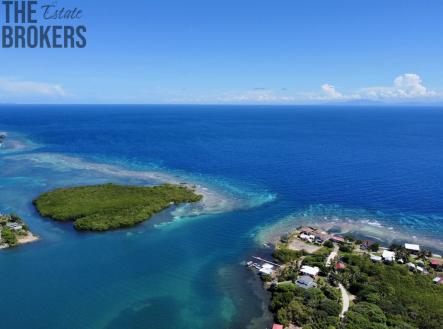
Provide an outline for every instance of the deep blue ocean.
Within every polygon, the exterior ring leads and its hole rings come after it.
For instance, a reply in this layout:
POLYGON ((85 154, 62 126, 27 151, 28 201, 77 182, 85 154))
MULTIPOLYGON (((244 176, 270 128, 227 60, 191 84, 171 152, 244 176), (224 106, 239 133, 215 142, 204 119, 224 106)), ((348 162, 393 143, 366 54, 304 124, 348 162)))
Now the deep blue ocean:
POLYGON ((0 250, 0 328, 16 329, 125 328, 267 328, 272 320, 266 310, 266 296, 255 277, 240 263, 255 254, 267 255, 272 251, 263 245, 285 229, 312 223, 334 230, 370 237, 388 243, 395 241, 415 241, 438 252, 443 249, 443 107, 388 107, 314 106, 302 107, 252 106, 31 106, 1 105, 0 110, 0 132, 8 132, 7 142, 0 150, 0 212, 15 212, 23 217, 41 240, 9 250, 0 250), (201 209, 172 209, 135 228, 99 234, 75 232, 69 224, 60 224, 38 217, 31 201, 42 192, 58 187, 107 182, 134 184, 154 183, 158 177, 196 183, 213 196, 214 203, 201 209))

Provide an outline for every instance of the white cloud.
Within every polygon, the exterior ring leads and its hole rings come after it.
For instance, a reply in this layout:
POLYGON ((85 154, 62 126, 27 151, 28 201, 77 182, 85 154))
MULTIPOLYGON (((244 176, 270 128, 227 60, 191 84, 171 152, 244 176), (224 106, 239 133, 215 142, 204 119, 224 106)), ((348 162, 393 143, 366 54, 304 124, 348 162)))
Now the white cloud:
POLYGON ((282 93, 278 93, 272 90, 267 89, 263 88, 257 88, 241 93, 234 93, 226 94, 222 96, 218 97, 217 101, 223 103, 285 103, 297 101, 295 97, 282 93))
POLYGON ((19 80, 17 79, 4 78, 0 78, 0 90, 7 93, 7 96, 28 96, 26 95, 33 96, 62 97, 69 95, 60 84, 53 84, 41 82, 19 80))
POLYGON ((411 73, 407 73, 397 77, 394 81, 394 85, 398 92, 399 92, 403 95, 412 96, 412 97, 421 96, 432 96, 435 94, 432 92, 428 92, 427 87, 423 86, 422 81, 419 75, 411 73))
POLYGON ((330 99, 342 99, 343 97, 343 95, 339 92, 336 90, 335 86, 328 84, 323 84, 321 87, 322 90, 326 97, 330 99))
POLYGON ((246 104, 310 104, 330 102, 363 101, 367 100, 391 103, 413 101, 426 102, 439 101, 443 101, 443 93, 428 89, 423 83, 419 75, 412 73, 408 73, 397 76, 394 80, 391 86, 367 87, 347 92, 340 91, 332 84, 326 83, 320 86, 321 90, 316 92, 292 93, 287 88, 281 88, 278 90, 273 90, 261 87, 254 88, 243 92, 235 92, 194 97, 183 95, 172 99, 168 98, 166 102, 183 103, 214 103, 227 104, 231 103, 246 104))
POLYGON ((362 97, 377 100, 400 100, 432 98, 442 95, 435 91, 431 90, 424 86, 421 78, 419 75, 412 73, 407 73, 399 76, 394 79, 393 86, 387 87, 374 87, 364 88, 359 91, 362 97))
POLYGON ((422 79, 419 75, 412 73, 408 73, 397 76, 394 80, 392 86, 379 86, 362 88, 353 93, 345 94, 337 91, 333 85, 327 84, 322 85, 321 88, 323 93, 320 95, 316 95, 310 99, 325 100, 362 100, 393 101, 424 100, 431 100, 443 96, 443 94, 429 89, 423 85, 422 79))

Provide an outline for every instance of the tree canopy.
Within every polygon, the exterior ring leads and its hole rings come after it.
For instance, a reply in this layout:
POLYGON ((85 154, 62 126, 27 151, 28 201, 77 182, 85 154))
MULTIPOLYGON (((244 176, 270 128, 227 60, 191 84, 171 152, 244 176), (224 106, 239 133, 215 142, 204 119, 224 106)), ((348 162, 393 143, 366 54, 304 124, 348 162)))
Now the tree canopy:
POLYGON ((104 184, 106 185, 86 186, 60 189, 44 193, 34 200, 34 204, 41 215, 59 221, 74 221, 74 227, 78 230, 103 231, 133 226, 148 219, 153 215, 167 208, 172 204, 188 203, 201 201, 202 197, 186 186, 166 184, 158 186, 128 186, 112 184, 104 184))

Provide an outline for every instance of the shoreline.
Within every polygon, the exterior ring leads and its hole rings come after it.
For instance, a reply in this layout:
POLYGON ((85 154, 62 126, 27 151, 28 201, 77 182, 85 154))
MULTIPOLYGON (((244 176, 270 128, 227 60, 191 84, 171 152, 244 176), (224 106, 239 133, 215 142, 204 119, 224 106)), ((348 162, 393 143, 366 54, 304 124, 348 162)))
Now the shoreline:
POLYGON ((19 133, 5 132, 8 136, 0 152, 0 156, 7 161, 27 161, 30 167, 34 166, 61 172, 68 170, 74 171, 78 170, 107 179, 130 180, 137 180, 143 185, 162 184, 166 183, 180 185, 195 189, 196 193, 203 195, 203 199, 197 204, 191 205, 182 205, 171 212, 172 219, 170 223, 186 220, 205 215, 212 215, 244 209, 249 209, 257 207, 275 200, 275 195, 265 190, 255 191, 246 186, 238 185, 234 182, 225 181, 218 177, 202 176, 198 174, 188 173, 166 168, 164 169, 146 167, 134 168, 123 163, 102 161, 99 159, 83 157, 82 155, 74 156, 59 153, 39 152, 38 150, 41 146, 19 133))
POLYGON ((31 232, 27 232, 29 233, 25 236, 21 236, 17 238, 17 244, 14 246, 5 246, 4 244, 0 245, 0 250, 4 250, 11 249, 18 247, 22 245, 30 244, 38 241, 41 239, 40 237, 36 235, 31 232))
POLYGON ((22 245, 32 243, 40 240, 41 239, 40 237, 36 235, 29 231, 27 235, 23 237, 19 237, 18 240, 18 245, 22 245))
POLYGON ((33 152, 26 154, 15 154, 5 156, 5 159, 11 161, 18 161, 25 160, 31 162, 37 166, 45 168, 49 168, 56 171, 67 170, 82 170, 98 174, 100 176, 125 180, 130 179, 151 184, 166 183, 178 185, 183 185, 195 189, 196 193, 203 195, 203 200, 191 207, 182 206, 177 208, 172 214, 174 220, 179 220, 186 217, 193 217, 223 213, 241 209, 248 209, 274 200, 274 196, 270 196, 264 199, 260 193, 255 196, 259 197, 259 202, 254 202, 254 196, 250 196, 246 193, 231 194, 229 187, 224 191, 220 187, 202 183, 200 179, 184 174, 171 172, 171 173, 158 170, 142 170, 128 169, 121 165, 94 162, 90 160, 79 157, 69 156, 57 153, 46 153, 33 152))
POLYGON ((425 246, 435 252, 439 253, 443 253, 443 241, 438 238, 438 234, 432 228, 431 216, 429 216, 429 221, 423 220, 423 224, 429 225, 420 229, 421 223, 416 224, 417 228, 408 226, 404 221, 410 218, 414 219, 418 215, 414 214, 397 213, 393 212, 383 216, 360 209, 352 209, 340 207, 336 205, 319 205, 317 209, 312 210, 311 207, 301 209, 277 220, 262 226, 255 230, 255 242, 260 245, 274 244, 279 241, 280 237, 295 230, 298 226, 309 226, 316 227, 332 234, 351 235, 357 238, 375 240, 381 244, 388 246, 393 243, 398 243, 411 242, 425 246))
MULTIPOLYGON (((320 227, 302 226, 288 231, 272 244, 274 252, 265 259, 254 256, 246 265, 255 275, 261 278, 263 290, 271 292, 271 298, 266 301, 277 325, 287 329, 300 328, 317 322, 325 326, 324 320, 335 327, 341 326, 352 320, 352 316, 348 317, 348 311, 358 312, 358 308, 368 304, 372 308, 377 308, 381 314, 386 314, 386 319, 397 316, 396 312, 380 302, 381 297, 371 300, 357 293, 364 292, 365 285, 352 280, 352 276, 342 274, 351 272, 357 275, 363 273, 367 275, 361 277, 377 291, 378 275, 399 282, 394 273, 405 277, 415 294, 421 294, 432 289, 437 293, 439 288, 443 283, 443 259, 441 255, 434 254, 418 245, 406 243, 402 245, 392 245, 386 248, 373 241, 362 241, 351 235, 345 236, 325 232, 320 227), (323 297, 320 303, 306 304, 306 298, 310 298, 310 289, 323 297), (301 308, 312 315, 304 318, 297 315, 301 308), (319 316, 326 311, 329 316, 326 321, 319 316), (323 308, 323 301, 333 308, 323 308), (331 291, 336 291, 335 297, 331 299, 331 291), (379 271, 371 270, 378 267, 379 271), (292 301, 288 300, 290 294, 292 301)), ((402 296, 401 288, 392 285, 395 294, 402 296)), ((432 303, 433 297, 428 295, 422 299, 428 303, 432 303)), ((410 299, 405 298, 401 302, 408 305, 410 299)), ((373 291, 369 289, 369 297, 373 291)), ((382 295, 384 290, 380 289, 382 295)))

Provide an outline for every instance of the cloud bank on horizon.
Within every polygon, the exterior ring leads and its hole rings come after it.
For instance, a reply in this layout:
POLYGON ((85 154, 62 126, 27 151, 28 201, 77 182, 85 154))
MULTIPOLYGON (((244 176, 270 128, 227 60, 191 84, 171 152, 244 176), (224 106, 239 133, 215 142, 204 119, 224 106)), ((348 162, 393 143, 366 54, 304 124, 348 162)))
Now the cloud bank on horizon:
POLYGON ((35 97, 49 101, 56 99, 62 99, 70 96, 60 84, 54 84, 34 81, 22 80, 15 78, 0 78, 0 94, 3 98, 14 99, 15 97, 20 98, 25 100, 30 99, 36 99, 35 97))
MULTIPOLYGON (((341 92, 332 84, 324 83, 317 92, 302 92, 291 94, 285 87, 277 91, 261 87, 244 92, 234 92, 217 95, 194 97, 186 97, 186 95, 175 95, 171 93, 166 101, 159 103, 169 103, 176 104, 180 103, 199 104, 209 103, 220 104, 308 104, 341 103, 353 101, 370 101, 384 103, 439 103, 443 102, 443 92, 438 91, 427 88, 418 74, 412 73, 405 73, 396 77, 391 86, 381 86, 365 87, 349 92, 341 92)), ((15 100, 19 103, 45 102, 50 103, 88 103, 79 97, 75 97, 60 84, 23 80, 15 78, 0 78, 0 97, 15 100)), ((112 103, 116 101, 103 98, 98 103, 112 103)), ((156 103, 147 98, 138 103, 156 103)), ((134 96, 131 103, 135 103, 138 97, 134 96)))
POLYGON ((249 91, 239 94, 228 94, 218 99, 220 102, 249 103, 323 103, 357 101, 371 101, 385 103, 399 103, 416 102, 431 103, 443 101, 443 92, 432 90, 426 87, 418 74, 412 73, 406 73, 396 77, 391 86, 382 86, 364 87, 348 93, 339 91, 333 84, 326 83, 321 86, 320 91, 300 93, 292 95, 262 88, 249 91))
POLYGON ((392 86, 370 87, 363 88, 352 94, 343 94, 337 91, 333 85, 325 84, 321 87, 327 99, 332 100, 342 99, 343 100, 350 100, 354 99, 361 100, 392 101, 390 100, 399 101, 409 100, 411 99, 416 100, 430 98, 435 98, 443 95, 435 91, 431 90, 424 86, 421 78, 419 75, 412 73, 406 73, 395 78, 392 86))

